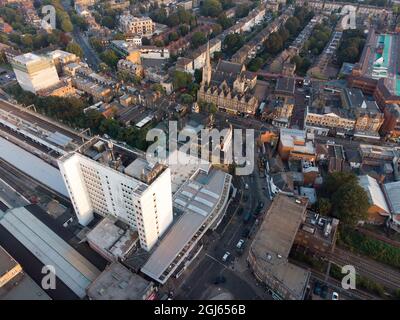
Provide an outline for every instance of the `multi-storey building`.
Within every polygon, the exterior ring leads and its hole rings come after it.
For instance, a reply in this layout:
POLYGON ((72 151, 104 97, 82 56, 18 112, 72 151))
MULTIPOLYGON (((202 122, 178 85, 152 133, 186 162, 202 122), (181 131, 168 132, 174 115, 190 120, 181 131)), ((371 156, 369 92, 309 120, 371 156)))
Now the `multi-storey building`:
POLYGON ((130 34, 137 35, 150 36, 154 33, 155 29, 155 23, 148 17, 135 17, 129 14, 125 14, 120 16, 119 22, 120 24, 120 30, 125 33, 130 34))
POLYGON ((201 85, 197 97, 198 101, 215 104, 220 109, 230 112, 255 114, 258 104, 258 99, 251 93, 256 84, 257 80, 256 75, 251 72, 246 71, 244 65, 233 63, 226 61, 220 61, 214 71, 212 71, 211 66, 209 49, 208 47, 205 66, 203 68, 203 76, 201 85))
POLYGON ((315 149, 313 141, 307 139, 307 135, 306 131, 302 130, 282 128, 280 130, 280 139, 279 143, 278 150, 280 156, 283 160, 296 159, 315 161, 315 149))
POLYGON ((41 89, 45 89, 54 85, 59 82, 59 78, 56 69, 52 60, 48 58, 39 56, 31 53, 27 53, 22 55, 14 57, 11 62, 12 66, 18 82, 22 89, 35 93, 41 89))
POLYGON ((341 91, 342 107, 348 109, 353 112, 356 120, 354 129, 356 133, 373 134, 377 135, 379 138, 378 132, 384 120, 384 116, 375 101, 366 100, 360 89, 352 89, 346 88, 341 91))
POLYGON ((170 169, 162 164, 151 165, 137 154, 130 150, 96 137, 83 145, 75 152, 66 155, 59 159, 59 166, 78 219, 82 225, 87 225, 93 218, 94 213, 104 216, 114 216, 138 232, 141 247, 148 251, 152 248, 171 223, 173 218, 172 209, 171 176, 170 169))
POLYGON ((319 97, 313 101, 313 106, 306 109, 305 120, 305 126, 309 132, 316 133, 320 135, 326 135, 330 132, 339 135, 351 134, 357 137, 367 137, 373 139, 380 139, 378 132, 384 120, 384 116, 375 101, 366 99, 360 89, 336 88, 325 87, 323 91, 318 92, 319 97), (324 90, 332 91, 329 95, 324 90))
POLYGON ((137 64, 130 61, 128 60, 122 59, 118 61, 117 67, 119 71, 126 71, 130 74, 135 76, 142 77, 144 73, 143 71, 143 67, 141 64, 137 64))
POLYGON ((301 300, 305 298, 308 283, 310 276, 310 272, 289 262, 288 257, 294 242, 298 229, 305 218, 307 206, 307 199, 303 198, 298 199, 281 194, 278 194, 268 209, 248 252, 247 260, 254 277, 266 285, 279 299, 294 300, 301 300))
POLYGON ((400 138, 400 106, 397 104, 392 104, 387 106, 386 106, 384 110, 384 121, 380 129, 380 133, 384 136, 388 137, 389 138, 396 139, 400 138))
POLYGON ((349 86, 359 88, 365 93, 369 94, 373 94, 375 99, 382 110, 389 104, 400 104, 400 80, 399 57, 398 53, 400 49, 400 34, 377 34, 372 28, 369 33, 364 49, 359 62, 355 65, 349 78, 348 77, 349 86))

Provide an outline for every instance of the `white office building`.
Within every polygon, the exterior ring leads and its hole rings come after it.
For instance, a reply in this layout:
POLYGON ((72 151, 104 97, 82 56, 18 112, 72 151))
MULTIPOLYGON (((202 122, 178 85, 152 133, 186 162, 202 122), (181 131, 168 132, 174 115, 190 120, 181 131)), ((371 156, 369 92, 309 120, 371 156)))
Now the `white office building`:
POLYGON ((48 88, 55 85, 60 81, 57 72, 55 65, 51 58, 39 56, 32 53, 27 53, 22 55, 14 57, 11 62, 12 66, 18 82, 22 89, 36 94, 40 90, 48 88))
POLYGON ((68 191, 79 221, 83 225, 87 225, 93 218, 94 213, 104 216, 111 215, 124 222, 138 232, 141 247, 148 251, 152 248, 171 223, 173 219, 171 183, 171 170, 163 164, 150 165, 144 158, 132 151, 119 145, 115 145, 101 138, 95 137, 75 151, 64 156, 59 159, 59 166, 68 191))

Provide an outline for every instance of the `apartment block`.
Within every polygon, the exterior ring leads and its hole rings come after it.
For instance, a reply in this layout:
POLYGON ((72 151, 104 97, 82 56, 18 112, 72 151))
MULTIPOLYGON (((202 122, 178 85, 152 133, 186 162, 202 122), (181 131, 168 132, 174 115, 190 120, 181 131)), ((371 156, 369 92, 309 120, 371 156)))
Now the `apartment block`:
POLYGON ((59 166, 80 224, 87 225, 93 218, 95 213, 102 216, 113 216, 125 223, 138 232, 140 244, 143 249, 149 251, 155 244, 173 220, 172 208, 171 179, 170 169, 164 165, 158 164, 152 165, 132 151, 122 146, 115 145, 111 142, 95 137, 83 145, 75 152, 66 155, 58 160, 59 166))

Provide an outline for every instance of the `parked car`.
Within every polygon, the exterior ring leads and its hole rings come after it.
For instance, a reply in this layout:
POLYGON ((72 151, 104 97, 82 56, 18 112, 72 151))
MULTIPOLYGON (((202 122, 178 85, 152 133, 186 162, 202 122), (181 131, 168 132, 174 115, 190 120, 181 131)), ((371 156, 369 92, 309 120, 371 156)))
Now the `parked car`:
POLYGON ((243 230, 242 235, 243 238, 248 238, 250 233, 250 229, 247 228, 243 230))
POLYGON ((339 294, 337 292, 333 292, 332 295, 332 300, 339 300, 339 294))
POLYGON ((230 252, 227 251, 222 258, 222 261, 225 262, 229 259, 230 255, 230 252))
POLYGON ((240 239, 237 244, 236 247, 238 249, 242 249, 242 248, 244 244, 245 240, 241 239, 240 239))

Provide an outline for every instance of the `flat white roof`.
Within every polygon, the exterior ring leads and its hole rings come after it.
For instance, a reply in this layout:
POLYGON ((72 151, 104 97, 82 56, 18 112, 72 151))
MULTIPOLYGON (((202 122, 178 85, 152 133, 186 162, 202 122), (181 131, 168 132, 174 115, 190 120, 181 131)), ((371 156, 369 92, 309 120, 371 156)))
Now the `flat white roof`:
POLYGON ((39 61, 44 58, 32 53, 26 53, 12 58, 16 61, 22 64, 26 64, 34 62, 39 61))
POLYGON ((22 207, 9 210, 3 216, 0 221, 0 224, 8 230, 12 235, 44 264, 54 266, 56 272, 56 276, 74 292, 78 296, 82 298, 86 296, 86 289, 97 277, 101 272, 96 268, 80 254, 26 209, 22 207))
POLYGON ((141 271, 154 279, 158 281, 165 271, 171 268, 172 263, 202 226, 212 214, 216 214, 215 209, 223 196, 228 196, 229 188, 225 190, 226 179, 229 174, 219 170, 212 170, 208 175, 203 171, 199 170, 193 178, 185 183, 179 191, 174 195, 174 206, 175 210, 180 210, 184 212, 183 214, 162 240, 160 244, 154 251, 146 263, 142 268, 141 271), (214 194, 218 194, 218 198, 216 199, 201 192, 201 190, 206 190, 214 194), (195 197, 189 198, 183 193, 189 189, 194 193, 195 197), (197 184, 198 190, 189 186, 193 184, 197 184), (207 204, 202 203, 207 201, 207 204))

